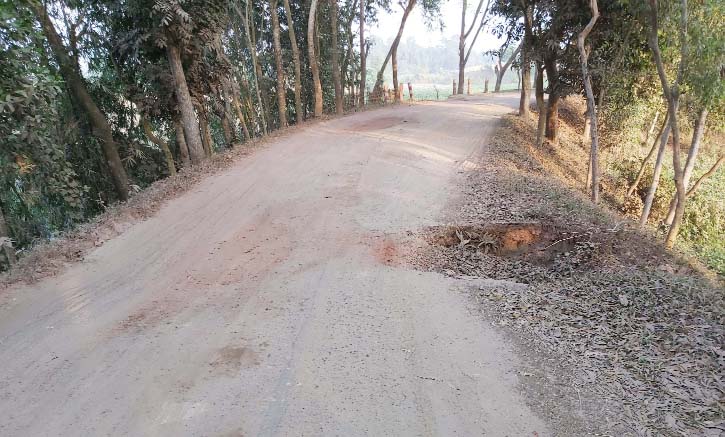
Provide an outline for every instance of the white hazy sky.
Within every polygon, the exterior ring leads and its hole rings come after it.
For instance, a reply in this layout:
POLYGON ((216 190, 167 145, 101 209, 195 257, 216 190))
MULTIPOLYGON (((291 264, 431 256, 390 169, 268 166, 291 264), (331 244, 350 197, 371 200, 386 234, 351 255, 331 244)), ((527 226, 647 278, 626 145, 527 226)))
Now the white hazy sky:
MULTIPOLYGON (((434 46, 441 42, 444 37, 453 36, 458 36, 460 32, 461 6, 461 0, 444 0, 441 9, 441 18, 445 26, 442 32, 439 28, 430 29, 426 26, 418 4, 408 18, 404 31, 403 39, 413 38, 421 46, 434 46)), ((391 14, 383 12, 378 15, 378 23, 369 30, 370 34, 388 41, 392 40, 397 33, 402 15, 402 8, 393 0, 394 6, 391 14)), ((490 33, 489 29, 484 28, 476 41, 476 51, 484 51, 498 47, 501 43, 490 33)), ((472 4, 476 0, 468 2, 467 25, 471 24, 471 16, 479 3, 472 4)))

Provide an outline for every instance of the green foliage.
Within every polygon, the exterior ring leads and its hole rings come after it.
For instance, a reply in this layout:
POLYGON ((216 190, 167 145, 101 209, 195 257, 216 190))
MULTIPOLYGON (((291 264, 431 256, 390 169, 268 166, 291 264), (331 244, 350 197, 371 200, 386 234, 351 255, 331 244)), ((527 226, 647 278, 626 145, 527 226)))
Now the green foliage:
MULTIPOLYGON (((701 185, 698 191, 687 199, 679 243, 685 249, 694 251, 709 267, 725 276, 725 200, 722 195, 725 190, 725 172, 719 171, 701 185)), ((630 200, 624 199, 622 194, 635 178, 641 162, 633 157, 615 163, 612 167, 612 175, 623 182, 620 188, 620 200, 627 213, 633 217, 640 217, 642 204, 652 181, 652 165, 648 166, 634 195, 639 202, 634 203, 630 200), (629 206, 638 205, 637 209, 629 206)), ((664 166, 657 192, 653 202, 650 218, 651 223, 660 224, 668 213, 670 202, 675 194, 672 166, 668 164, 664 166)), ((694 170, 691 185, 701 175, 707 171, 717 158, 712 155, 701 157, 694 170)), ((665 162, 672 162, 666 158, 665 162)))

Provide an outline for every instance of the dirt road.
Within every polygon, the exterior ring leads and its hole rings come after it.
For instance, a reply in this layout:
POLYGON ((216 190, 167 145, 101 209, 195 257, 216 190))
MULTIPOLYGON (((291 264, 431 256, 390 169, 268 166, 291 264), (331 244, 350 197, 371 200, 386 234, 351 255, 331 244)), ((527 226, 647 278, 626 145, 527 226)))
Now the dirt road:
POLYGON ((468 101, 451 101, 372 111, 310 126, 282 138, 164 206, 156 216, 131 227, 58 276, 29 287, 9 290, 0 299, 0 435, 216 435, 227 436, 328 435, 467 435, 516 436, 549 435, 546 425, 529 410, 517 388, 516 357, 503 339, 478 315, 472 312, 455 279, 412 270, 399 263, 403 253, 416 243, 411 233, 440 222, 446 202, 458 193, 452 181, 457 172, 469 170, 500 116, 516 107, 517 97, 508 95, 468 101))

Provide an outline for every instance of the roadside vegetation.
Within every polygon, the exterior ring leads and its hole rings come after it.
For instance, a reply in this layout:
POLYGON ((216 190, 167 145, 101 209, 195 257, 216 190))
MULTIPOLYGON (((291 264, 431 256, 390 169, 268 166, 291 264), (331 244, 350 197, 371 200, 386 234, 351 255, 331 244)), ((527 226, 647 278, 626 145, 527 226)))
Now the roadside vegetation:
POLYGON ((550 160, 557 160, 557 154, 575 147, 583 148, 571 172, 586 172, 580 183, 595 204, 605 199, 638 221, 640 228, 652 227, 661 235, 666 249, 675 248, 696 254, 714 270, 723 273, 722 249, 725 238, 722 165, 725 154, 723 143, 725 120, 725 83, 723 79, 725 10, 721 1, 689 1, 607 2, 600 5, 592 0, 583 8, 581 2, 528 0, 523 2, 500 0, 491 5, 495 14, 505 21, 496 31, 507 38, 501 53, 508 47, 520 45, 519 64, 534 67, 522 69, 523 84, 519 114, 525 119, 533 113, 537 114, 534 150, 548 150, 550 160), (562 147, 563 121, 569 121, 577 133, 562 147), (581 95, 585 104, 564 111, 564 98, 581 95), (532 91, 536 101, 533 111, 529 104, 532 91))

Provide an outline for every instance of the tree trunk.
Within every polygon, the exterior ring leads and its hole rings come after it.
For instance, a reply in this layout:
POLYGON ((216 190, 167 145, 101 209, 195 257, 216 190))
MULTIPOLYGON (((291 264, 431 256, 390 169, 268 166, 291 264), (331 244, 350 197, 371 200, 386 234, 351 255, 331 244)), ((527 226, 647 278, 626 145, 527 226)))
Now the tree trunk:
POLYGON ((656 111, 652 121, 650 124, 650 126, 645 135, 645 139, 642 143, 642 147, 646 147, 649 143, 649 141, 655 128, 656 128, 657 120, 658 122, 660 112, 659 107, 656 111))
POLYGON ((558 81, 558 70, 557 63, 554 52, 549 51, 544 56, 544 64, 547 77, 549 81, 549 93, 547 113, 546 129, 545 136, 553 144, 558 144, 558 130, 559 124, 558 111, 558 107, 560 96, 556 85, 558 81))
POLYGON ((355 81, 356 72, 352 72, 350 68, 353 62, 354 32, 353 34, 352 24, 356 15, 358 0, 353 0, 351 6, 350 13, 344 25, 347 37, 347 49, 344 55, 340 70, 341 70, 343 89, 343 95, 344 97, 346 87, 350 98, 347 100, 352 108, 356 105, 356 92, 354 83, 355 81))
POLYGON ((273 41, 275 61, 277 86, 277 98, 279 119, 280 127, 287 127, 286 94, 286 90, 284 78, 284 69, 282 59, 282 52, 280 40, 280 30, 278 12, 278 5, 277 0, 270 0, 270 4, 272 27, 273 41))
POLYGON ((232 105, 239 120, 242 127, 245 138, 245 140, 250 140, 251 136, 247 126, 239 98, 236 93, 232 92, 232 105))
POLYGON ((181 121, 180 116, 174 115, 173 119, 177 145, 179 149, 179 153, 182 163, 185 168, 189 167, 191 164, 188 148, 186 141, 182 122, 181 121))
POLYGON ((118 147, 114 139, 112 130, 105 116, 96 104, 86 87, 85 81, 75 68, 75 63, 69 54, 54 26, 42 2, 30 2, 28 3, 35 13, 60 69, 61 75, 79 104, 86 114, 92 127, 93 134, 99 139, 113 182, 116 193, 120 201, 128 200, 128 179, 118 152, 118 147))
POLYGON ((365 13, 367 0, 360 0, 360 9, 359 14, 360 28, 359 32, 360 44, 360 72, 359 105, 362 109, 365 105, 366 81, 366 60, 365 39, 364 35, 365 13))
POLYGON ((155 135, 149 122, 145 117, 141 116, 141 125, 144 132, 147 137, 155 144, 161 149, 164 155, 168 171, 170 176, 176 175, 176 170, 173 155, 166 141, 163 140, 155 135))
POLYGON ((373 92, 375 95, 379 94, 382 89, 384 72, 392 56, 393 51, 396 51, 403 34, 404 27, 410 13, 416 4, 417 0, 408 0, 408 3, 404 10, 403 17, 402 17, 398 32, 387 54, 379 71, 378 72, 376 81, 373 92))
MULTIPOLYGON (((688 186, 695 164, 704 133, 705 126, 708 113, 708 109, 702 109, 698 118, 696 121, 691 145, 686 162, 683 177, 683 183, 686 188, 688 186)), ((675 215, 677 203, 677 197, 674 196, 670 204, 668 214, 665 220, 665 224, 669 226, 672 224, 675 215)))
POLYGON ((463 0, 462 3, 461 26, 459 38, 458 51, 459 59, 458 68, 459 66, 458 77, 458 86, 457 93, 462 95, 463 91, 463 84, 465 77, 465 64, 464 60, 465 52, 465 40, 466 20, 467 0, 463 0))
POLYGON ((220 122, 222 126, 222 130, 227 148, 233 148, 235 139, 234 131, 232 127, 226 112, 225 112, 221 118, 220 122))
MULTIPOLYGON (((532 33, 533 7, 527 4, 524 13, 524 28, 525 32, 524 36, 523 45, 521 52, 521 94, 519 112, 519 116, 528 116, 530 113, 530 86, 531 82, 530 77, 531 67, 530 54, 532 50, 532 33)), ((548 111, 551 113, 551 106, 548 111)))
POLYGON ((468 51, 466 51, 466 40, 470 35, 474 28, 484 0, 479 0, 479 3, 475 12, 474 17, 468 30, 466 32, 465 25, 466 18, 467 1, 463 0, 462 8, 461 29, 459 39, 459 46, 458 50, 459 54, 458 95, 463 93, 463 85, 465 78, 465 67, 472 48, 482 28, 490 4, 490 0, 487 4, 484 12, 484 16, 481 20, 480 24, 477 29, 468 51))
POLYGON ((315 42, 316 38, 315 33, 315 24, 318 0, 311 0, 308 22, 308 33, 307 38, 309 62, 313 78, 314 104, 314 116, 318 117, 322 116, 323 110, 323 97, 319 71, 319 66, 317 57, 315 51, 315 42))
POLYGON ((265 116, 266 110, 261 94, 260 87, 260 80, 261 76, 258 72, 258 62, 255 44, 252 41, 251 30, 249 20, 249 13, 251 1, 247 1, 245 7, 245 13, 242 21, 245 28, 245 32, 247 45, 250 52, 253 64, 252 78, 253 78, 257 102, 260 108, 260 112, 259 116, 261 120, 263 134, 267 135, 268 131, 267 120, 265 116))
POLYGON ((652 182, 648 190, 639 224, 640 228, 644 228, 646 226, 656 191, 658 186, 662 168, 663 161, 671 127, 671 124, 668 124, 665 129, 660 139, 660 144, 655 162, 652 182))
MULTIPOLYGON (((261 92, 262 109, 264 116, 263 120, 266 125, 266 132, 268 133, 271 128, 269 124, 273 123, 271 113, 270 111, 271 101, 269 94, 269 87, 265 83, 267 79, 262 70, 262 64, 256 51, 257 45, 256 26, 250 28, 251 32, 250 34, 252 47, 255 49, 252 54, 254 67, 256 75, 256 81, 260 94, 261 92)), ((250 9, 250 15, 252 16, 251 23, 254 25, 254 4, 253 0, 248 0, 247 4, 250 9)))
POLYGON ((393 80, 394 100, 396 103, 400 102, 400 98, 398 78, 397 52, 397 46, 393 50, 391 57, 392 79, 393 80))
POLYGON ((658 36, 658 21, 657 0, 650 0, 650 16, 651 24, 648 41, 651 49, 665 98, 667 102, 673 141, 672 147, 674 176, 676 189, 677 203, 674 217, 665 241, 665 245, 669 250, 673 247, 678 234, 684 213, 686 194, 683 177, 683 170, 681 165, 679 128, 677 112, 679 104, 679 84, 682 82, 689 51, 689 46, 687 42, 687 23, 688 19, 687 0, 681 1, 680 49, 680 62, 677 77, 671 88, 669 84, 660 52, 658 36))
POLYGON ((513 62, 520 52, 523 44, 519 44, 519 45, 504 65, 500 65, 500 58, 499 63, 498 70, 496 74, 496 80, 494 92, 500 92, 501 87, 503 78, 505 74, 508 70, 513 62))
POLYGON ((0 210, 0 253, 4 255, 7 262, 10 267, 15 263, 16 259, 15 251, 12 244, 12 238, 11 240, 9 229, 5 220, 4 214, 1 207, 0 210))
POLYGON ((558 144, 558 131, 559 125, 558 108, 560 97, 556 92, 549 93, 547 112, 545 135, 547 140, 553 144, 558 144))
POLYGON ((199 127, 185 76, 181 59, 179 49, 175 44, 167 43, 166 51, 171 71, 174 78, 175 86, 175 94, 180 113, 189 154, 190 159, 192 164, 197 164, 202 161, 204 154, 203 144, 199 127))
POLYGON ((291 45, 293 60, 295 71, 295 86, 294 90, 295 104, 295 116, 298 124, 304 120, 304 115, 302 107, 301 90, 301 67, 300 54, 296 39, 291 8, 288 0, 284 0, 284 5, 287 18, 288 31, 291 45))
POLYGON ((644 174, 644 172, 650 159, 653 157, 659 143, 664 132, 669 123, 669 116, 666 112, 665 118, 656 136, 648 153, 642 162, 639 169, 635 179, 628 189, 626 196, 628 197, 632 195, 637 188, 640 181, 644 174))
POLYGON ((590 0, 591 19, 578 36, 578 48, 580 56, 580 61, 587 100, 587 111, 590 121, 591 143, 590 161, 591 179, 591 198, 594 203, 598 203, 599 199, 599 178, 598 155, 598 134, 596 106, 590 77, 588 69, 588 55, 585 43, 586 38, 589 34, 599 18, 599 14, 597 0, 590 0))
POLYGON ((335 106, 336 114, 341 115, 344 113, 343 94, 339 57, 338 30, 338 18, 339 10, 337 0, 330 0, 330 15, 331 37, 331 64, 334 90, 335 94, 335 106))
POLYGON ((231 79, 227 78, 223 80, 222 84, 224 88, 224 93, 226 94, 226 98, 231 100, 232 107, 242 127, 243 133, 246 141, 250 140, 251 136, 246 121, 242 108, 239 85, 231 79))
POLYGON ((209 129, 208 123, 207 112, 203 105, 199 105, 198 110, 199 121, 199 125, 201 133, 203 149, 206 156, 210 158, 213 153, 213 141, 209 129))
POLYGON ((535 89, 537 107, 539 112, 538 116, 538 120, 536 142, 536 147, 540 148, 543 144, 545 132, 547 116, 547 108, 544 96, 544 88, 543 84, 544 74, 544 67, 540 62, 536 62, 537 73, 536 78, 536 91, 535 89))

